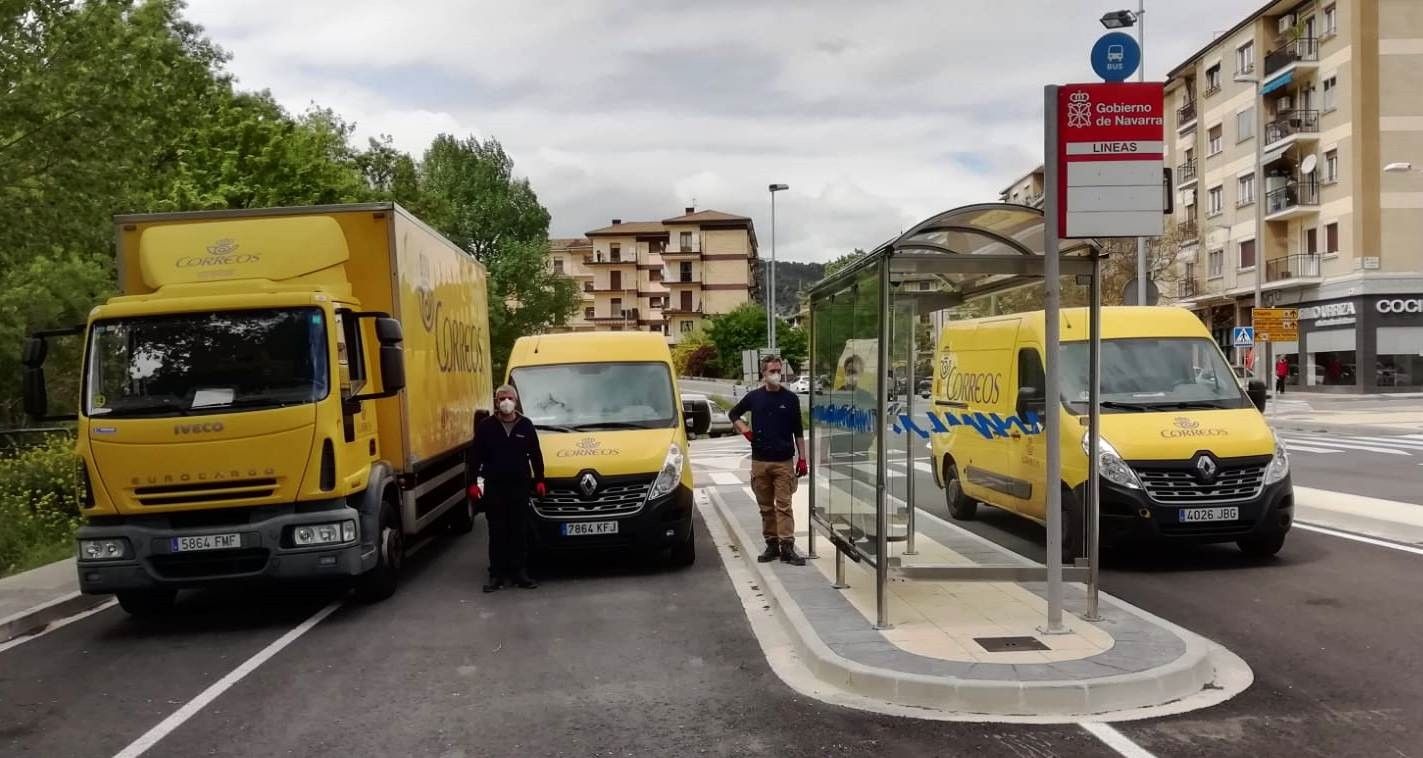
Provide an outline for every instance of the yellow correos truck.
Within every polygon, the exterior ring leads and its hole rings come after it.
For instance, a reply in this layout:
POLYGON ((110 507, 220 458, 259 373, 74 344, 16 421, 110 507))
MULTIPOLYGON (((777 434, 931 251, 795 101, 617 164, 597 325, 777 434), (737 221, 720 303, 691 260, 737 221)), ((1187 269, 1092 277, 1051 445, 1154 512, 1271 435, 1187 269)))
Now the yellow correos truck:
MULTIPOLYGON (((1155 538, 1199 542, 1235 542, 1247 553, 1266 557, 1279 551, 1292 524, 1293 498, 1287 454, 1262 416, 1263 385, 1245 392, 1201 321, 1184 309, 1164 307, 1102 308, 1100 489, 1102 539, 1155 538)), ((1057 356, 1044 356, 1044 312, 952 322, 943 329, 937 351, 932 393, 938 433, 931 435, 936 480, 944 488, 948 510, 957 519, 971 519, 980 501, 1043 523, 1046 487, 1059 485, 1064 493, 1064 553, 1081 556, 1083 490, 1088 474, 1088 325, 1086 309, 1065 309, 1061 316, 1061 350, 1057 356), (1062 482, 1045 482, 1046 451, 1042 433, 1045 360, 1060 360, 1062 419, 1062 482)))
MULTIPOLYGON (((165 609, 180 588, 248 579, 354 578, 359 595, 379 600, 395 590, 406 538, 440 522, 462 532, 472 527, 472 514, 464 494, 464 451, 472 438, 474 414, 491 403, 485 269, 473 258, 394 204, 376 204, 123 216, 117 218, 120 295, 93 309, 86 326, 66 331, 85 337, 83 378, 77 418, 77 445, 84 487, 77 557, 81 590, 113 594, 134 614, 165 609)), ((63 331, 32 336, 24 353, 26 408, 37 417, 49 412, 42 367, 48 343, 63 331)))
POLYGON ((508 381, 519 391, 521 410, 536 425, 545 461, 547 496, 533 499, 536 545, 547 550, 597 548, 669 551, 673 565, 691 565, 696 557, 692 522, 693 484, 682 411, 670 351, 662 335, 642 331, 527 336, 516 340, 509 362, 508 381))

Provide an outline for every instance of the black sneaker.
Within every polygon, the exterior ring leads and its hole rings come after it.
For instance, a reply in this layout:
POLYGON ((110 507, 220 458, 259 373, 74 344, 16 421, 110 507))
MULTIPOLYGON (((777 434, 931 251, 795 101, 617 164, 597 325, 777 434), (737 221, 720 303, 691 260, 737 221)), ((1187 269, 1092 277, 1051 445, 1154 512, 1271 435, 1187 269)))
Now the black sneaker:
POLYGON ((485 593, 490 593, 503 589, 504 583, 501 578, 491 578, 489 582, 482 586, 482 591, 485 593))
POLYGON ((768 541, 766 544, 766 550, 757 558, 758 562, 764 563, 774 561, 781 557, 781 549, 779 543, 775 541, 768 541))
POLYGON ((792 542, 787 541, 780 544, 780 558, 782 562, 796 566, 804 566, 806 562, 805 558, 799 555, 796 551, 792 542))

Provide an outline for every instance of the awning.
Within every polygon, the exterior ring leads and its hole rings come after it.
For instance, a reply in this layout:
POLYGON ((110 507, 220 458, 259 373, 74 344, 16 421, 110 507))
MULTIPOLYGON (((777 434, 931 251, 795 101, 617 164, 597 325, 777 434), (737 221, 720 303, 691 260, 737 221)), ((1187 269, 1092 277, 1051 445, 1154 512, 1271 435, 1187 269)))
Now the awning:
POLYGON ((1261 88, 1261 94, 1267 94, 1273 91, 1281 88, 1289 84, 1292 80, 1293 71, 1290 71, 1264 84, 1261 88))
POLYGON ((1271 164, 1283 157, 1289 146, 1285 146, 1268 152, 1263 155, 1261 162, 1262 166, 1271 164))

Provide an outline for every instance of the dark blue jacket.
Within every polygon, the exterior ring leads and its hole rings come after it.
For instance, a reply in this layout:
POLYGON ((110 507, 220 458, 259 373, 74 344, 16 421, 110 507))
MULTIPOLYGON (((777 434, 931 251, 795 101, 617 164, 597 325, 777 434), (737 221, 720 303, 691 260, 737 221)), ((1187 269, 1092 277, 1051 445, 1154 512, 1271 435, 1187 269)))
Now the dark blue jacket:
POLYGON ((467 455, 467 474, 472 483, 477 476, 483 476, 487 486, 527 486, 544 480, 544 462, 535 427, 527 417, 519 416, 510 433, 506 433, 503 424, 496 415, 490 415, 476 423, 474 439, 467 455))
POLYGON ((752 461, 783 462, 794 458, 796 451, 794 441, 804 435, 798 395, 783 386, 774 392, 759 387, 745 394, 727 415, 734 424, 747 411, 751 412, 752 442, 752 461))

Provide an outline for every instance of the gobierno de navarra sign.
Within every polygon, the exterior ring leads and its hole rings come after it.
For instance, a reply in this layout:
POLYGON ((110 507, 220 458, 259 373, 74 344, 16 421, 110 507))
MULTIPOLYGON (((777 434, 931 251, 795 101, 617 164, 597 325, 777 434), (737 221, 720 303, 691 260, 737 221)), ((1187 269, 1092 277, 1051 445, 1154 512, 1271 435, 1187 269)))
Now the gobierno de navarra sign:
POLYGON ((1163 164, 1165 130, 1163 84, 1157 83, 1098 83, 1062 85, 1058 91, 1058 144, 1060 208, 1059 235, 1065 238, 1158 236, 1162 233, 1164 197, 1163 164))

